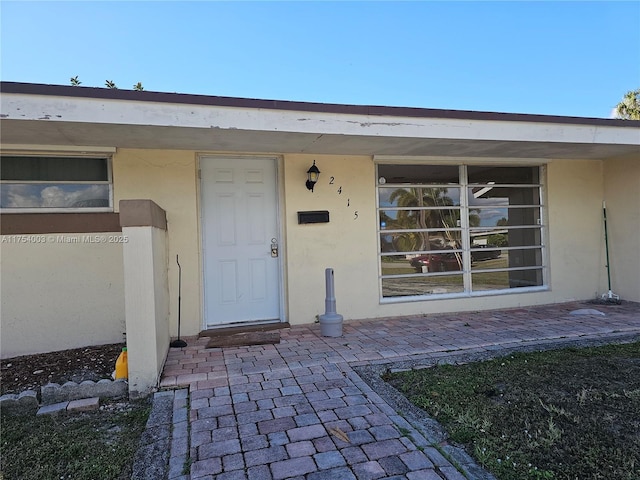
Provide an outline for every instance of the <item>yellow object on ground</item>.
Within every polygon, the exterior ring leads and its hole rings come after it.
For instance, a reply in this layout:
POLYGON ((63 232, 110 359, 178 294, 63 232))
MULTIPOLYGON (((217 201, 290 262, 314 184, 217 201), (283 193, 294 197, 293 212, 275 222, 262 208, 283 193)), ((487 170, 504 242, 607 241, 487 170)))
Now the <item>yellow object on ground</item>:
POLYGON ((122 351, 116 361, 115 379, 128 379, 128 364, 127 347, 123 347, 122 351))

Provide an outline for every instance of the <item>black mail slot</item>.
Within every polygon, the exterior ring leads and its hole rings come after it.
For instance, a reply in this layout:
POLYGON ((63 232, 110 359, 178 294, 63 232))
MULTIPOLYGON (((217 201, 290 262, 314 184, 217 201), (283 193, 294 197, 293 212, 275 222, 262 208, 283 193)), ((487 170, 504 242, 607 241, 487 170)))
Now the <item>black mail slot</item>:
POLYGON ((329 223, 329 211, 302 211, 298 213, 298 224, 324 223, 329 223))

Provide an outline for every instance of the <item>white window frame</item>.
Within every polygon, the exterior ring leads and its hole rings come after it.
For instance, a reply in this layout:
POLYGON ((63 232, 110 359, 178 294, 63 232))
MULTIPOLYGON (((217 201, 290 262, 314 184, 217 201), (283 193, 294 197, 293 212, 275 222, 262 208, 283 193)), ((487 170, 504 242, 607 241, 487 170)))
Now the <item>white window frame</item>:
MULTIPOLYGON (((546 180, 547 173, 546 168, 547 160, 535 159, 477 159, 457 158, 447 159, 426 157, 412 158, 392 156, 375 156, 374 161, 375 166, 376 228, 378 259, 378 277, 379 299, 380 304, 416 302, 462 298, 525 294, 550 290, 550 278, 548 236, 548 216, 546 180), (382 254, 381 247, 380 211, 386 209, 380 206, 379 188, 386 186, 379 183, 379 165, 395 165, 442 165, 457 166, 459 170, 460 206, 461 217, 460 221, 463 264, 462 274, 463 278, 463 292, 426 294, 391 297, 383 297, 383 278, 390 278, 382 274, 382 254), (482 166, 513 167, 526 166, 539 168, 539 181, 538 186, 540 207, 540 246, 518 247, 506 247, 502 249, 541 249, 541 265, 532 267, 499 269, 499 271, 535 269, 542 271, 542 285, 526 287, 472 291, 471 278, 473 273, 483 273, 483 269, 473 270, 471 264, 471 235, 472 229, 469 225, 468 218, 470 209, 468 195, 469 185, 467 171, 467 166, 482 166)), ((525 187, 529 184, 505 184, 504 186, 525 187)), ((520 228, 532 228, 524 226, 520 228)))
POLYGON ((0 213, 83 213, 114 212, 114 206, 113 183, 112 164, 113 158, 112 152, 116 149, 106 149, 95 151, 84 151, 80 152, 72 150, 70 151, 26 151, 4 150, 0 152, 1 156, 10 156, 30 158, 45 157, 74 158, 101 158, 106 160, 107 166, 107 180, 103 181, 8 181, 4 180, 0 181, 0 186, 15 184, 29 184, 33 185, 54 183, 59 184, 80 185, 84 184, 89 185, 108 185, 109 206, 105 207, 28 207, 0 208, 0 213))

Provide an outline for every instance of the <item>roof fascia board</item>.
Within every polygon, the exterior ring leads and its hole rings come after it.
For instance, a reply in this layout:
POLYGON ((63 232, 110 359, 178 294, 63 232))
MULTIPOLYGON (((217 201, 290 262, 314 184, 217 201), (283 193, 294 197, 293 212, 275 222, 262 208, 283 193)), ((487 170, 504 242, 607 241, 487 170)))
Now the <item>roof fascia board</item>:
POLYGON ((294 111, 147 102, 143 104, 122 100, 87 98, 77 98, 4 93, 0 98, 0 113, 4 120, 29 120, 94 124, 115 124, 122 125, 274 132, 305 133, 324 135, 423 138, 548 142, 555 143, 609 144, 640 145, 640 127, 632 129, 611 126, 532 123, 517 121, 475 120, 452 118, 387 117, 379 116, 294 111))
POLYGON ((61 85, 54 85, 14 82, 0 82, 0 92, 7 93, 27 94, 45 96, 56 96, 118 100, 141 102, 166 103, 228 107, 233 107, 330 113, 401 117, 451 118, 475 120, 517 121, 568 124, 578 124, 629 127, 640 127, 640 121, 613 119, 530 114, 438 109, 392 106, 358 105, 257 99, 191 94, 127 90, 61 85))

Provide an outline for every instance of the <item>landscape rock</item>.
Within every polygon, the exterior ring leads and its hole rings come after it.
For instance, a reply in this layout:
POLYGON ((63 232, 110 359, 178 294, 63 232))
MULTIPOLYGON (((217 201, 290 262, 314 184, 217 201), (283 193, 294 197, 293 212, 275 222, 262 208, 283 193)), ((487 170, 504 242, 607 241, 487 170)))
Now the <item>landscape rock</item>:
POLYGON ((21 412, 36 411, 39 405, 36 391, 28 390, 18 394, 6 394, 0 397, 0 410, 4 412, 21 412))
POLYGON ((36 392, 31 390, 27 390, 20 393, 17 399, 18 407, 22 410, 34 410, 32 411, 38 410, 39 404, 36 392))
POLYGON ((0 397, 0 410, 12 409, 16 407, 17 405, 17 401, 18 395, 14 394, 5 394, 0 397))

